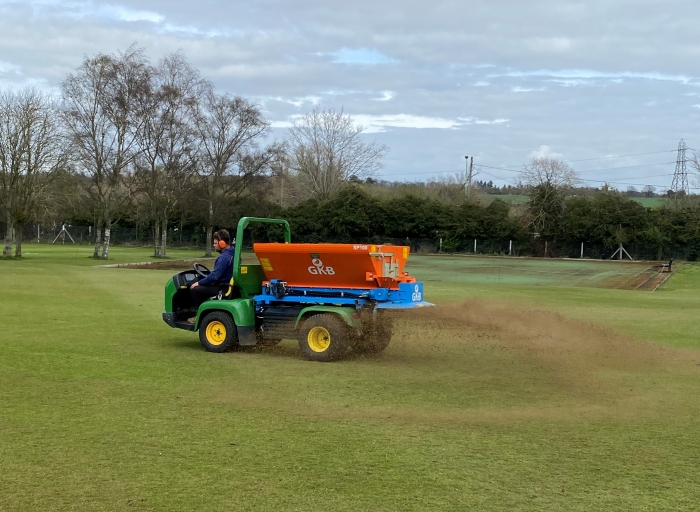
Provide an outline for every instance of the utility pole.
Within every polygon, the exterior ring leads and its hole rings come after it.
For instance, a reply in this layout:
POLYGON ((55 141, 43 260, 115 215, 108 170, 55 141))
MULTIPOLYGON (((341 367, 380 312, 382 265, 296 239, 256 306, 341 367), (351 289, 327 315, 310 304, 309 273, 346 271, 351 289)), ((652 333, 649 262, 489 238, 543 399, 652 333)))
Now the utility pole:
POLYGON ((280 176, 281 187, 280 198, 280 205, 283 209, 284 207, 283 203, 284 199, 284 176, 282 173, 280 176))
POLYGON ((466 190, 467 196, 471 196, 472 186, 473 164, 473 156, 465 156, 466 162, 466 173, 467 179, 466 190))

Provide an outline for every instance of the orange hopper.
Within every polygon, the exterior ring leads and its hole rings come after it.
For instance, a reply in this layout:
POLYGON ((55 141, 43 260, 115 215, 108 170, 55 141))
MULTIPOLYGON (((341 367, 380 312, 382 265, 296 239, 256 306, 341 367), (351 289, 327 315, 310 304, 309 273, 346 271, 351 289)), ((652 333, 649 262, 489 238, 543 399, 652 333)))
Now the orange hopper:
POLYGON ((256 243, 254 249, 268 281, 274 279, 286 282, 289 286, 335 288, 383 288, 398 289, 399 283, 412 283, 416 280, 403 270, 411 248, 406 246, 351 244, 300 244, 256 243))

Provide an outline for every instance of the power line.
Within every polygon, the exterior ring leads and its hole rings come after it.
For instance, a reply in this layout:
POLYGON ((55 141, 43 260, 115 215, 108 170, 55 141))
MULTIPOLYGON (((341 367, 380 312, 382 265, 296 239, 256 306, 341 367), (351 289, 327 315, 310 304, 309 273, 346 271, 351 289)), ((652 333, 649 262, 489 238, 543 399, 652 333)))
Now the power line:
MULTIPOLYGON (((621 169, 627 169, 673 164, 677 161, 670 161, 668 162, 664 162, 647 164, 643 164, 631 166, 614 167, 589 170, 578 172, 578 174, 593 172, 598 172, 621 169)), ((454 170, 450 171, 425 171, 402 173, 401 175, 432 174, 443 174, 447 173, 454 174, 463 172, 463 170, 454 170)), ((477 169, 488 168, 486 169, 500 170, 519 173, 522 170, 517 170, 510 168, 490 166, 481 164, 477 164, 477 169)))
MULTIPOLYGON (((626 155, 613 155, 601 156, 594 158, 584 158, 577 160, 563 160, 561 161, 567 164, 577 162, 590 162, 594 160, 603 160, 607 158, 622 158, 630 156, 639 156, 654 155, 658 155, 662 153, 674 153, 677 151, 674 149, 669 149, 664 151, 653 151, 649 153, 630 153, 626 155)), ((504 170, 518 170, 522 167, 513 166, 508 168, 501 168, 504 170)), ((588 172, 587 170, 582 172, 588 172)))
MULTIPOLYGON (((649 183, 634 183, 617 181, 605 180, 579 180, 581 181, 597 183, 623 184, 624 185, 645 186, 649 183)), ((648 177, 672 176, 672 174, 663 174, 665 175, 647 176, 648 177)), ((640 178, 645 178, 644 176, 640 178)))
MULTIPOLYGON (((600 157, 572 160, 566 160, 562 162, 566 163, 571 163, 598 160, 612 158, 620 158, 634 156, 643 156, 655 154, 670 153, 676 152, 675 148, 674 150, 668 150, 651 152, 643 153, 630 154, 616 155, 611 155, 600 157)), ((500 169, 507 170, 518 170, 522 168, 522 166, 517 167, 513 166, 508 167, 500 169)), ((588 172, 587 170, 582 172, 588 172)))
MULTIPOLYGON (((634 183, 622 181, 602 180, 580 179, 579 181, 594 183, 606 183, 618 185, 646 186, 649 183, 634 183)), ((661 177, 673 176, 673 174, 661 174, 657 175, 652 175, 648 176, 634 177, 640 179, 644 178, 661 177)), ((506 180, 506 179, 487 172, 482 170, 483 173, 491 177, 502 180, 506 180)))
MULTIPOLYGON (((671 164, 676 163, 676 161, 669 162, 662 162, 658 163, 644 164, 629 166, 615 167, 596 169, 589 170, 577 172, 577 174, 587 173, 592 172, 599 172, 611 170, 636 168, 671 164)), ((489 166, 485 165, 478 165, 477 167, 481 168, 481 167, 498 170, 501 170, 509 172, 522 172, 519 170, 515 170, 507 168, 489 166)))
POLYGON ((677 150, 668 150, 664 151, 661 151, 645 153, 630 154, 624 155, 612 155, 601 157, 585 159, 571 160, 563 161, 566 163, 580 162, 596 160, 604 159, 609 158, 619 158, 633 156, 642 156, 655 154, 668 153, 674 152, 677 150))

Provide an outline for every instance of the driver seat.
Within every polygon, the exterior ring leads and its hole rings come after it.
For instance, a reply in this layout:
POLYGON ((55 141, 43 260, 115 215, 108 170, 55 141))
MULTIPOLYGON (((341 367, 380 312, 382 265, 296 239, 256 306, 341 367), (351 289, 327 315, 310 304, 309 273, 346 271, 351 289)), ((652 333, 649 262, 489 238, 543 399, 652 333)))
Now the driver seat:
POLYGON ((215 298, 218 300, 228 300, 240 297, 240 293, 234 286, 234 280, 233 275, 228 283, 223 283, 219 285, 219 290, 215 298))

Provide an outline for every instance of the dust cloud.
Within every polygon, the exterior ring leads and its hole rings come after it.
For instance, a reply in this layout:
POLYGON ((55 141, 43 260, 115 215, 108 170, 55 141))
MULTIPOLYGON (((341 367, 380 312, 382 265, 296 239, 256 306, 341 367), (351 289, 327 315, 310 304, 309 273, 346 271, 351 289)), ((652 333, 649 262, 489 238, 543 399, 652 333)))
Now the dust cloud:
POLYGON ((540 359, 583 372, 605 368, 630 371, 647 371, 655 369, 667 362, 678 359, 678 351, 640 340, 597 324, 566 318, 556 313, 533 309, 519 309, 514 307, 490 304, 475 300, 456 305, 449 305, 420 309, 411 314, 410 318, 397 322, 400 327, 399 339, 405 337, 409 345, 417 346, 423 344, 427 347, 456 347, 466 344, 493 345, 528 357, 540 359))
POLYGON ((659 414, 670 408, 688 408, 688 387, 696 388, 700 357, 697 352, 663 347, 590 322, 576 320, 551 312, 473 300, 456 305, 447 305, 418 310, 403 319, 396 319, 391 351, 386 354, 387 363, 424 366, 426 372, 453 372, 452 383, 467 390, 478 386, 479 394, 490 397, 481 404, 488 415, 509 418, 597 416, 634 417, 659 414), (458 374, 458 368, 471 375, 471 380, 458 374))

